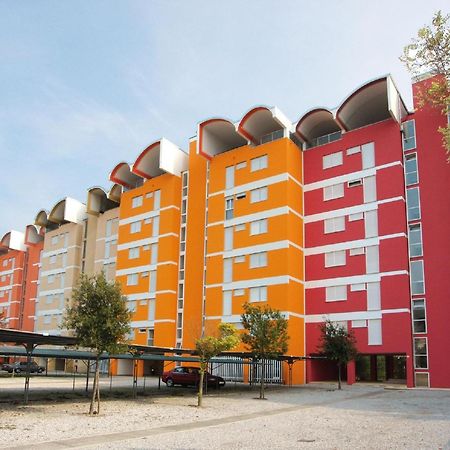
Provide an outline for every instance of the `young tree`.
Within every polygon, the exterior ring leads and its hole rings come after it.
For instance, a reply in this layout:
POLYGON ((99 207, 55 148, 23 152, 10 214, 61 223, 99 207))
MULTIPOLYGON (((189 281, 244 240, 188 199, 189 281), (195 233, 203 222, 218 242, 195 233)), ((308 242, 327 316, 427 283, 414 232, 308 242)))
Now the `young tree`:
POLYGON ((260 386, 260 399, 264 399, 265 360, 278 357, 287 351, 288 347, 287 343, 289 338, 287 331, 288 323, 279 310, 275 310, 268 306, 251 305, 245 302, 243 306, 244 312, 241 317, 243 326, 245 331, 242 337, 242 341, 253 354, 255 358, 261 361, 260 386))
MULTIPOLYGON (((445 116, 449 113, 450 103, 450 90, 449 86, 450 80, 450 15, 444 15, 439 10, 433 17, 431 25, 427 25, 418 30, 417 37, 413 39, 411 43, 404 48, 403 55, 399 58, 405 64, 412 75, 417 76, 429 73, 437 76, 422 89, 418 91, 418 100, 419 108, 428 105, 439 108, 445 116)), ((450 160, 450 124, 447 120, 447 126, 438 128, 442 135, 443 143, 450 160)))
POLYGON ((202 406, 203 393, 204 375, 207 369, 209 361, 215 356, 216 356, 222 352, 230 350, 236 347, 240 340, 236 329, 233 325, 226 323, 221 323, 218 328, 218 337, 212 336, 208 336, 200 338, 196 341, 195 346, 196 351, 200 359, 200 375, 198 397, 198 407, 202 406))
POLYGON ((95 376, 89 414, 100 414, 99 360, 103 351, 112 354, 126 351, 126 336, 130 329, 131 314, 126 305, 126 297, 122 296, 120 284, 116 283, 108 283, 103 272, 93 276, 81 275, 72 297, 72 306, 67 307, 63 323, 63 327, 73 331, 79 340, 79 345, 90 349, 96 354, 95 376), (94 412, 95 402, 97 407, 94 412))
POLYGON ((357 354, 356 341, 353 332, 349 332, 342 326, 328 320, 320 326, 321 332, 321 340, 318 349, 321 353, 325 354, 328 358, 336 362, 338 369, 338 389, 341 390, 341 373, 342 365, 347 363, 355 358, 357 354))

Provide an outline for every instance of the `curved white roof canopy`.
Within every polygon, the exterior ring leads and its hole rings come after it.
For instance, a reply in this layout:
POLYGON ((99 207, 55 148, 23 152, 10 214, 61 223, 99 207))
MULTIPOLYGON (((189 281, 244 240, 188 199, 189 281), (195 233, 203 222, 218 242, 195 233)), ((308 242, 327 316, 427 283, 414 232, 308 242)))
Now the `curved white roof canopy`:
POLYGON ((119 203, 120 203, 121 197, 123 191, 123 187, 121 185, 117 184, 113 184, 107 195, 108 199, 109 199, 114 202, 119 203))
POLYGON ((341 128, 335 119, 333 113, 329 110, 325 108, 316 108, 306 113, 298 122, 296 126, 296 132, 302 141, 306 142, 311 144, 318 137, 341 131, 341 128))
POLYGON ((55 204, 48 216, 48 221, 61 225, 62 224, 71 222, 72 223, 82 223, 86 216, 86 206, 82 203, 70 197, 66 197, 55 204))
POLYGON ((44 228, 39 229, 34 225, 31 224, 26 226, 25 237, 25 244, 28 245, 32 245, 36 244, 40 242, 44 239, 44 237, 41 231, 45 230, 44 229, 44 228))
POLYGON ((336 119, 344 130, 348 131, 372 124, 391 118, 400 123, 402 118, 407 114, 407 110, 401 97, 391 77, 388 75, 371 81, 360 87, 347 97, 337 110, 335 115, 336 119))
POLYGON ((246 145, 249 142, 236 132, 236 127, 230 120, 219 118, 215 118, 201 122, 198 126, 198 134, 199 138, 197 144, 197 152, 209 159, 223 152, 246 145))
POLYGON ((107 193, 100 187, 93 187, 88 190, 87 201, 86 212, 90 214, 98 215, 105 212, 118 206, 118 203, 108 198, 107 193))
POLYGON ((112 182, 120 185, 127 189, 132 189, 142 184, 142 177, 138 176, 134 173, 132 173, 129 164, 125 162, 121 162, 116 165, 110 174, 109 178, 112 182))
POLYGON ((25 237, 24 233, 15 230, 11 230, 11 231, 4 234, 0 241, 0 252, 5 253, 5 251, 11 250, 26 251, 25 241, 25 237))
POLYGON ((153 143, 144 150, 137 158, 131 169, 133 173, 143 178, 148 179, 156 177, 165 173, 169 173, 175 175, 180 176, 183 171, 187 170, 188 166, 188 155, 177 146, 163 137, 162 139, 153 143))
POLYGON ((285 130, 290 131, 291 123, 281 112, 278 108, 274 107, 270 108, 266 106, 258 106, 253 108, 245 114, 239 123, 238 128, 238 132, 248 140, 254 144, 257 145, 261 143, 261 138, 276 131, 283 131, 283 135, 285 136, 285 130))

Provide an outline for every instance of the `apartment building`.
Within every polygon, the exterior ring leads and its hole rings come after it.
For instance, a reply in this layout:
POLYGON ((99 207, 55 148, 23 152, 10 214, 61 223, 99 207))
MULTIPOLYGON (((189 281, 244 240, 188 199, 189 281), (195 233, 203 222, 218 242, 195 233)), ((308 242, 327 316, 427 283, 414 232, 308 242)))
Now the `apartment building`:
MULTIPOLYGON (((390 76, 383 76, 358 88, 335 109, 313 108, 293 124, 279 109, 260 106, 251 109, 237 122, 218 117, 200 122, 186 153, 164 138, 148 146, 132 163, 120 162, 108 177, 114 184, 108 193, 98 186, 88 190, 86 204, 67 198, 57 203, 50 213, 40 210, 33 227, 27 229, 27 237, 17 242, 5 236, 0 261, 0 308, 6 308, 10 326, 16 327, 15 299, 38 298, 34 330, 58 334, 62 313, 80 272, 92 274, 103 270, 109 280, 119 280, 133 315, 130 341, 139 344, 192 349, 198 336, 214 332, 220 322, 234 323, 239 330, 243 302, 265 303, 282 312, 289 322, 289 356, 317 356, 322 322, 328 319, 341 324, 355 334, 360 358, 346 367, 347 382, 392 380, 412 386, 449 387, 450 365, 444 356, 448 335, 450 280, 448 269, 450 242, 449 167, 437 128, 446 124, 449 118, 431 107, 409 112, 390 76), (19 292, 26 282, 25 296, 19 292)), ((295 384, 334 378, 336 367, 328 361, 312 359, 294 364, 292 371, 280 364, 269 371, 277 382, 286 382, 289 376, 295 384)), ((132 363, 118 362, 111 367, 115 374, 132 373, 132 363)), ((425 78, 414 83, 413 92, 431 80, 425 78)), ((247 379, 241 364, 234 375, 247 379)), ((144 374, 148 368, 141 364, 137 373, 144 374)))

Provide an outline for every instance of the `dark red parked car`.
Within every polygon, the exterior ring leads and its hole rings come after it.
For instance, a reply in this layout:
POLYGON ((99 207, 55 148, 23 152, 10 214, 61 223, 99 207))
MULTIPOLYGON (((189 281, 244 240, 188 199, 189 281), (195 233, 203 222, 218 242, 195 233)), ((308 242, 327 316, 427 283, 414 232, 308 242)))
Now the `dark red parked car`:
MULTIPOLYGON (((164 372, 162 376, 162 381, 165 382, 168 387, 172 387, 177 384, 186 386, 191 385, 198 385, 200 378, 200 373, 198 367, 177 367, 170 371, 164 372)), ((221 377, 212 375, 206 371, 205 376, 206 381, 207 379, 207 385, 211 387, 221 387, 225 385, 225 380, 221 377)))

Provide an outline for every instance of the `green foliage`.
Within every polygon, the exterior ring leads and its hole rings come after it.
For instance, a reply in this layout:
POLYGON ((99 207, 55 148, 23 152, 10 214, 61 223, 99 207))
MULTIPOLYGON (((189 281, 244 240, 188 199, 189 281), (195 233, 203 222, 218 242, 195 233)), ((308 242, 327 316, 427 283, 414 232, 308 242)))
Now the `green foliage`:
POLYGON ((288 322, 283 316, 280 311, 273 309, 266 305, 262 307, 258 305, 252 305, 246 302, 243 306, 244 312, 241 317, 245 332, 242 336, 242 341, 255 356, 257 359, 267 359, 274 358, 286 352, 288 348, 288 341, 289 337, 287 332, 288 322))
POLYGON ((63 326, 68 329, 74 331, 79 340, 81 346, 89 348, 99 354, 103 352, 116 353, 126 350, 126 336, 130 329, 131 314, 126 307, 126 297, 122 296, 120 285, 116 283, 109 283, 103 273, 92 276, 82 274, 72 296, 72 306, 67 306, 63 326))
POLYGON ((237 346, 240 341, 236 328, 231 324, 225 323, 221 323, 218 328, 218 336, 207 336, 197 339, 195 346, 196 352, 199 356, 200 360, 200 378, 198 396, 198 406, 202 406, 203 390, 203 382, 205 373, 210 359, 225 351, 231 350, 237 346))
MULTIPOLYGON (((450 111, 450 28, 449 23, 450 19, 450 15, 443 15, 440 10, 433 16, 432 24, 422 27, 410 44, 406 46, 400 59, 405 64, 412 75, 419 76, 429 73, 437 76, 429 83, 425 84, 423 88, 418 91, 417 96, 419 108, 428 105, 439 108, 445 116, 450 111)), ((443 146, 447 151, 450 161, 450 123, 445 127, 440 127, 439 131, 442 135, 443 146)))
POLYGON ((213 357, 224 351, 230 350, 237 346, 240 340, 235 327, 231 324, 225 323, 221 323, 218 328, 219 333, 219 337, 209 336, 203 337, 198 339, 195 344, 195 348, 198 355, 202 362, 208 362, 213 357))
POLYGON ((348 331, 342 326, 334 323, 328 320, 320 326, 321 332, 321 340, 319 346, 319 351, 324 354, 330 359, 337 362, 339 364, 346 364, 357 356, 356 341, 353 333, 348 331))
POLYGON ((242 336, 242 341, 253 354, 261 363, 260 382, 260 399, 264 399, 265 360, 275 358, 288 351, 288 322, 283 316, 280 311, 273 309, 267 305, 262 306, 245 303, 243 306, 244 312, 241 316, 242 322, 245 332, 242 336))

